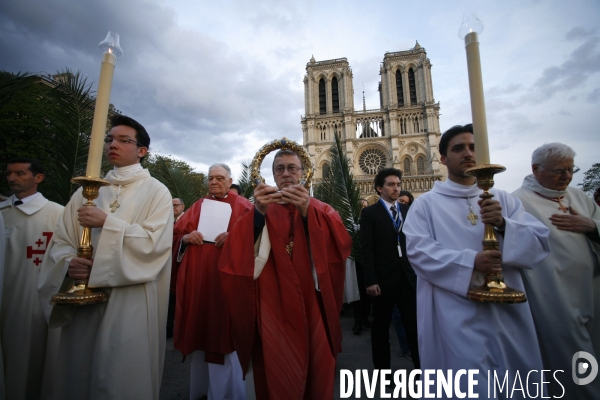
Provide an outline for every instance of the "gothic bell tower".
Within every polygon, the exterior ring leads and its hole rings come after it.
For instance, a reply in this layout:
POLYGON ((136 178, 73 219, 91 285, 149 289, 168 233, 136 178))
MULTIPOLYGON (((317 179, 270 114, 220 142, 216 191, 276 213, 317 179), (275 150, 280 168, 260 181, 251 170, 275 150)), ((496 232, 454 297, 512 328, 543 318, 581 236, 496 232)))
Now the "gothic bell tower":
POLYGON ((411 191, 416 196, 430 190, 436 180, 446 179, 446 171, 440 168, 438 145, 441 134, 439 124, 439 104, 434 101, 431 73, 431 65, 424 48, 417 43, 413 49, 385 53, 379 72, 381 77, 379 85, 380 99, 380 109, 355 110, 352 71, 346 58, 318 61, 312 57, 306 67, 306 74, 304 78, 306 115, 302 117, 302 125, 304 145, 316 168, 315 184, 319 183, 324 171, 328 169, 327 151, 334 142, 334 134, 338 134, 344 144, 347 156, 352 163, 352 171, 361 191, 361 195, 371 203, 379 199, 373 187, 374 176, 380 170, 387 167, 394 167, 403 170, 403 189, 411 191))

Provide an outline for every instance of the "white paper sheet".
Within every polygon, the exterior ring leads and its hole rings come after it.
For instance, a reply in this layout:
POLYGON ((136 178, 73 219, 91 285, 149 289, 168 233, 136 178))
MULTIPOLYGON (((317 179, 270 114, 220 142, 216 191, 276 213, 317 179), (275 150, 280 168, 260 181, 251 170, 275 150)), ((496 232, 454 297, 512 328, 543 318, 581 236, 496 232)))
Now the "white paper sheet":
POLYGON ((220 234, 227 231, 228 226, 232 211, 231 206, 227 203, 206 199, 203 201, 199 219, 198 230, 203 236, 205 242, 215 242, 216 237, 220 234))

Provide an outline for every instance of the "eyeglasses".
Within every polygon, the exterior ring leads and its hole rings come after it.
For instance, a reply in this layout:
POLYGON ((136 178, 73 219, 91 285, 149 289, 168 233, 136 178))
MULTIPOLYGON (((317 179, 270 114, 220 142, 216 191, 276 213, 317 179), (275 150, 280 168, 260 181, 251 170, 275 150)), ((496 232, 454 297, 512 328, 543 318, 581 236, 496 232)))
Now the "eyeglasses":
POLYGON ((568 173, 572 175, 576 173, 581 169, 576 166, 572 167, 573 168, 561 169, 549 169, 540 164, 536 164, 540 167, 545 170, 552 175, 556 176, 560 176, 564 175, 568 173))
POLYGON ((137 145, 138 146, 143 147, 147 147, 140 143, 130 138, 125 138, 127 139, 121 138, 116 138, 109 136, 107 136, 104 140, 105 144, 110 144, 116 141, 121 144, 125 144, 132 143, 137 145))
POLYGON ((174 208, 179 206, 183 206, 183 204, 173 204, 173 206, 174 208))
POLYGON ((275 168, 274 171, 275 175, 279 176, 283 175, 286 170, 291 174, 295 174, 299 171, 303 169, 303 168, 297 166, 292 164, 293 165, 288 165, 286 169, 286 167, 281 165, 275 168))

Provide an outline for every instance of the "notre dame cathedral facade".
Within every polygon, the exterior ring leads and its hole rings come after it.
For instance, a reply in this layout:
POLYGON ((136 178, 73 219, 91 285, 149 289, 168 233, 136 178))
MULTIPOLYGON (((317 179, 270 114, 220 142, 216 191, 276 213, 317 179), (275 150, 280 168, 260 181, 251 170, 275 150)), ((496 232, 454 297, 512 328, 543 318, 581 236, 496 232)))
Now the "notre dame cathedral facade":
POLYGON ((380 69, 381 79, 379 83, 380 109, 367 110, 363 101, 363 110, 356 110, 354 106, 353 73, 346 58, 318 61, 313 57, 307 65, 304 79, 305 101, 305 115, 302 119, 303 143, 316 169, 313 183, 318 184, 324 173, 329 168, 327 154, 336 133, 340 136, 351 164, 353 174, 363 197, 371 204, 379 199, 372 185, 376 174, 382 168, 393 167, 403 171, 402 187, 417 196, 431 189, 435 181, 445 179, 446 175, 445 167, 440 170, 438 145, 441 134, 439 124, 439 103, 434 102, 431 74, 431 64, 423 47, 416 43, 415 47, 409 50, 385 53, 380 69))

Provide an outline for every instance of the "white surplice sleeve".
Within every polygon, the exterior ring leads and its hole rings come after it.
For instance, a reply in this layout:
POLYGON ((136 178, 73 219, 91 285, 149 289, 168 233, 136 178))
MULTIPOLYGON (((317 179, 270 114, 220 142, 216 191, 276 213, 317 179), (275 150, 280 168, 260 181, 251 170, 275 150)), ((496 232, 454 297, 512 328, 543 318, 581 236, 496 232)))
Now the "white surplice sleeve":
POLYGON ((89 281, 89 287, 116 287, 143 283, 155 280, 171 255, 173 221, 172 202, 171 195, 164 186, 157 187, 151 184, 150 190, 143 195, 152 196, 150 203, 144 205, 148 208, 146 214, 136 222, 130 223, 109 214, 102 229, 95 254, 94 261, 89 281))
POLYGON ((417 201, 411 205, 403 228, 406 238, 407 255, 416 275, 434 285, 461 296, 466 296, 473 271, 474 262, 477 251, 467 248, 460 250, 449 249, 443 246, 438 242, 431 214, 428 209, 429 201, 417 201))
POLYGON ((533 216, 525 211, 524 207, 519 199, 505 192, 493 193, 499 197, 502 205, 506 224, 501 248, 502 254, 502 263, 526 269, 532 269, 549 255, 550 251, 548 238, 549 239, 550 230, 533 216))

